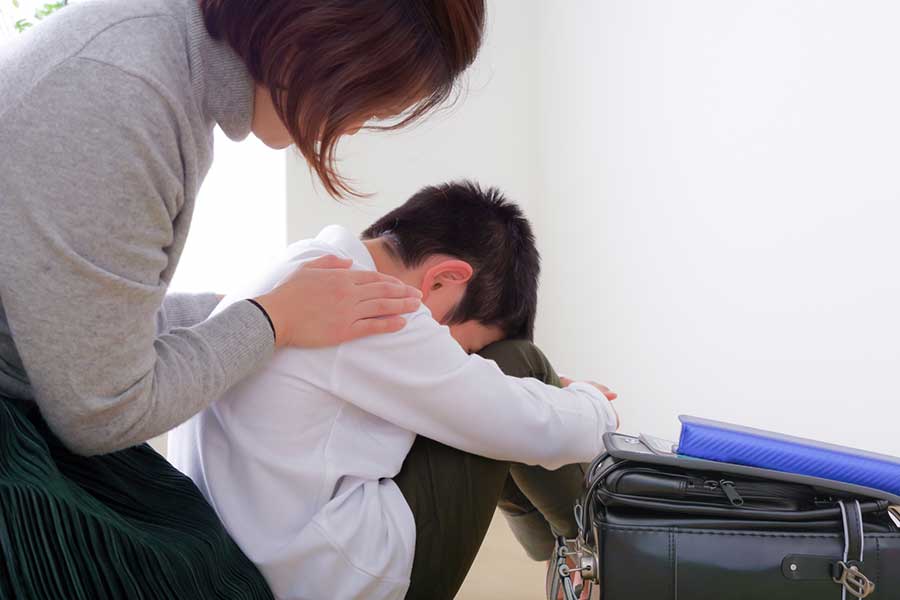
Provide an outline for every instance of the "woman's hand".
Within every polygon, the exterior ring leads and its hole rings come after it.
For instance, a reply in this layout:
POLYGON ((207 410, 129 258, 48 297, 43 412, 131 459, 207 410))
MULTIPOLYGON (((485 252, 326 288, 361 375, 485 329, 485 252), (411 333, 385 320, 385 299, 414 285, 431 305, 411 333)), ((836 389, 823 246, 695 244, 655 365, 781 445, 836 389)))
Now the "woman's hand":
POLYGON ((326 256, 301 266, 270 292, 254 299, 265 309, 273 323, 277 347, 326 347, 369 335, 395 332, 403 328, 406 320, 398 315, 416 311, 421 303, 421 292, 393 277, 370 271, 351 271, 352 260, 326 256))

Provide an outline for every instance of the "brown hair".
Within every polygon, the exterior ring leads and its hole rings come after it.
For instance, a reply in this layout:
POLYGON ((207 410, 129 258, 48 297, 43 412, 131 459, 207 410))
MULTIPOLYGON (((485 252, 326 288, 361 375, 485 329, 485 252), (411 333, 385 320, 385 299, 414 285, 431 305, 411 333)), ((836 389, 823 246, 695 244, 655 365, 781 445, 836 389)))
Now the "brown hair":
POLYGON ((277 112, 296 144, 329 193, 335 196, 355 193, 337 171, 335 153, 338 140, 352 128, 385 111, 407 110, 399 123, 378 129, 396 129, 412 123, 453 96, 456 81, 476 57, 484 33, 484 0, 199 0, 210 36, 226 41, 243 59, 255 80, 270 89, 277 112))

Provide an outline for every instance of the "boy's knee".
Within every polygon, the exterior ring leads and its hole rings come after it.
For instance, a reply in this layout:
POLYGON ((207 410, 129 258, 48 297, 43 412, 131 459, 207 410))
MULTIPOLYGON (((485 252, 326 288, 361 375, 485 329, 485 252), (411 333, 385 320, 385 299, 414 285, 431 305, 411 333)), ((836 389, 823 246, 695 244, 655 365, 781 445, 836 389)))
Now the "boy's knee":
POLYGON ((495 361, 503 372, 508 375, 518 377, 532 377, 552 385, 559 385, 558 376, 547 358, 541 350, 531 342, 526 340, 504 340, 490 345, 481 350, 478 354, 487 359, 495 361))

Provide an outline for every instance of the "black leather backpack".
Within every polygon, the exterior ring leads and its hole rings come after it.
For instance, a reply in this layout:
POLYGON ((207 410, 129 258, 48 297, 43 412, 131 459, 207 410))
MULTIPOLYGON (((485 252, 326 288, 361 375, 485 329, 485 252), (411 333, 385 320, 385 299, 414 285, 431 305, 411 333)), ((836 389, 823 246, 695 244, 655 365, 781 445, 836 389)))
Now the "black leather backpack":
POLYGON ((549 597, 555 600, 561 592, 568 599, 578 598, 582 588, 573 574, 579 573, 586 586, 595 586, 604 600, 839 600, 843 599, 900 600, 900 497, 868 488, 826 480, 737 465, 656 453, 639 438, 609 433, 603 438, 608 452, 595 460, 588 472, 585 497, 576 507, 580 533, 576 540, 558 539, 556 571, 548 584, 549 597))

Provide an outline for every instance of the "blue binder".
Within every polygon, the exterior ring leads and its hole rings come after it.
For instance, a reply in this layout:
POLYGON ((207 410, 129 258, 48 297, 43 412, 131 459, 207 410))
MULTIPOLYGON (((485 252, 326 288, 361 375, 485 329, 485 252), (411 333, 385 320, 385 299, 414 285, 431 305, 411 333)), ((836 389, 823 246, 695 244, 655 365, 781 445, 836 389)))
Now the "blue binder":
POLYGON ((900 496, 900 458, 805 439, 762 430, 689 416, 679 416, 682 426, 677 451, 679 455, 708 460, 743 465, 820 478, 872 488, 900 496))

